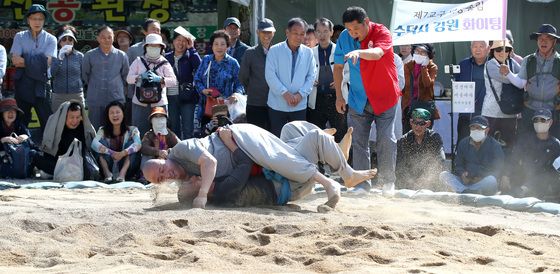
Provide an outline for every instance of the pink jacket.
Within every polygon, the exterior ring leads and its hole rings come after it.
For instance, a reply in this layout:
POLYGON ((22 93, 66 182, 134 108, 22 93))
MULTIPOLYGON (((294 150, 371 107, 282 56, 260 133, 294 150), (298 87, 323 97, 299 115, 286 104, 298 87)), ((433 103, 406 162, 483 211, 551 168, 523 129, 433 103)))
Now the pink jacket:
MULTIPOLYGON (((156 71, 158 75, 164 78, 164 85, 162 91, 162 99, 157 103, 152 105, 152 107, 159 106, 164 106, 168 104, 166 93, 166 87, 175 87, 177 84, 177 80, 171 64, 167 63, 167 64, 160 66, 156 71)), ((146 68, 138 56, 130 66, 129 71, 127 77, 127 82, 132 85, 136 84, 139 79, 140 75, 146 71, 146 68)), ((152 68, 161 62, 166 61, 165 57, 161 56, 155 64, 149 61, 147 62, 149 67, 152 68)), ((147 106, 148 105, 139 102, 135 95, 132 101, 135 104, 143 106, 147 106)))

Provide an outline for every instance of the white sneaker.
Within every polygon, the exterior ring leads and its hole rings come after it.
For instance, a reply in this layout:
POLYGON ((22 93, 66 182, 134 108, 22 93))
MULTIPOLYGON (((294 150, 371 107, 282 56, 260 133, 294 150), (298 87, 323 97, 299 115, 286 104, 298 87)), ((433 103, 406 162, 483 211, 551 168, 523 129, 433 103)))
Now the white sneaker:
POLYGON ((382 194, 384 196, 389 197, 393 197, 395 193, 395 184, 393 183, 387 183, 383 185, 382 194))

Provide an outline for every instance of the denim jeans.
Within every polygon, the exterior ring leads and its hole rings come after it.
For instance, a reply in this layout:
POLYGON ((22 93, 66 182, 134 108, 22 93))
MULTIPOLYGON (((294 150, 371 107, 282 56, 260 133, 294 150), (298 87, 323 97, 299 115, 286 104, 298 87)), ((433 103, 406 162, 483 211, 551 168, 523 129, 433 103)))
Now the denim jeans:
POLYGON ((178 95, 173 95, 168 97, 169 124, 172 130, 181 140, 188 139, 193 137, 194 123, 194 114, 195 104, 190 104, 180 103, 178 95))
MULTIPOLYGON (((375 115, 371 106, 368 101, 365 107, 363 113, 359 114, 353 109, 349 107, 348 116, 348 127, 354 127, 352 143, 352 151, 353 155, 352 166, 355 170, 365 170, 371 168, 369 139, 372 122, 375 121, 376 131, 376 145, 378 161, 378 182, 383 185, 395 184, 395 171, 397 147, 397 142, 395 134, 395 123, 399 104, 397 103, 392 107, 379 115, 375 115)), ((369 180, 356 186, 369 190, 371 187, 369 180)))
MULTIPOLYGON (((131 154, 117 162, 118 172, 121 170, 127 158, 131 161, 128 169, 126 173, 126 178, 134 178, 138 174, 140 165, 140 159, 139 152, 131 154)), ((103 158, 107 163, 110 172, 112 173, 113 170, 114 160, 110 155, 106 154, 97 154, 99 159, 103 158)), ((108 148, 109 146, 108 142, 104 139, 101 139, 100 142, 103 145, 108 148)), ((123 147, 127 148, 134 142, 131 138, 123 147)), ((104 170, 101 170, 103 176, 105 176, 104 170)), ((101 169, 101 164, 100 167, 101 169)))
POLYGON ((440 173, 440 182, 444 183, 452 187, 454 191, 458 193, 462 193, 466 191, 471 192, 479 193, 485 195, 494 195, 498 191, 498 187, 497 180, 494 176, 487 176, 483 178, 479 181, 473 184, 465 185, 460 177, 448 171, 443 171, 445 172, 440 173))

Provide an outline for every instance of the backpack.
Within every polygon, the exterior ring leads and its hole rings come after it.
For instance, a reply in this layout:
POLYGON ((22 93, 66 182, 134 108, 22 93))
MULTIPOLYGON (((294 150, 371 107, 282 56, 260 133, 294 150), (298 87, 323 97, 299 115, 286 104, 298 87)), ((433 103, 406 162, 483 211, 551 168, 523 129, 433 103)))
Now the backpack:
MULTIPOLYGON (((151 82, 146 79, 142 79, 140 85, 136 87, 136 91, 135 93, 137 98, 140 103, 151 104, 159 102, 162 98, 162 88, 160 82, 151 82)), ((152 71, 157 74, 156 70, 160 67, 169 62, 165 60, 153 67, 155 68, 150 69, 145 59, 140 57, 141 62, 145 67, 147 71, 152 71)))

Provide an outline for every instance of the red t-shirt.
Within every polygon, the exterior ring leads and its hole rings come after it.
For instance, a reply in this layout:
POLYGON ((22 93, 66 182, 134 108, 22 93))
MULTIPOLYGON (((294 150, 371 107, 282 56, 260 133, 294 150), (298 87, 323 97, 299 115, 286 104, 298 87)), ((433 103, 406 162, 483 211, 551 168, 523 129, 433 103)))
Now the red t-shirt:
POLYGON ((368 35, 361 43, 361 49, 366 49, 379 47, 383 50, 384 54, 380 60, 370 60, 360 59, 360 70, 365 91, 370 103, 372 106, 375 114, 378 115, 384 112, 396 104, 401 93, 398 86, 398 78, 394 58, 391 35, 388 29, 381 24, 370 22, 368 35))

